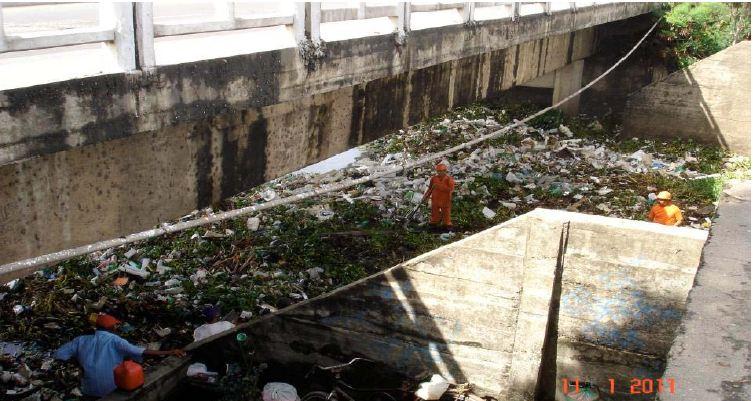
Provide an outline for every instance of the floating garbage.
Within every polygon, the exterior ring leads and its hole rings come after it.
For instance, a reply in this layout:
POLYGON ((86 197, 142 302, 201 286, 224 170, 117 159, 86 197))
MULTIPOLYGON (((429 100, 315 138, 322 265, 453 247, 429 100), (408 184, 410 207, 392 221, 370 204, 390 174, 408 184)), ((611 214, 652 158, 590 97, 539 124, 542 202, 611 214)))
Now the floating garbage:
POLYGON ((278 382, 270 382, 265 385, 262 392, 262 401, 300 401, 296 388, 289 384, 278 382))
POLYGON ((482 214, 488 219, 492 219, 496 216, 496 212, 495 212, 487 207, 484 207, 482 210, 482 214))
POLYGON ((418 398, 429 401, 430 400, 438 400, 446 392, 449 387, 450 383, 446 381, 443 377, 435 373, 431 378, 429 382, 420 383, 419 388, 415 393, 418 398))
MULTIPOLYGON (((258 214, 101 251, 54 266, 26 278, 0 286, 0 317, 4 341, 25 340, 16 357, 2 365, 11 378, 0 386, 0 393, 19 390, 12 377, 23 362, 32 367, 42 366, 56 347, 88 329, 87 315, 101 311, 114 314, 130 323, 128 338, 151 347, 190 342, 193 330, 205 322, 201 312, 203 304, 220 302, 243 321, 313 297, 417 255, 417 249, 439 245, 490 226, 504 214, 504 218, 540 207, 569 210, 643 220, 658 191, 657 177, 681 184, 685 180, 716 177, 693 170, 710 162, 702 148, 694 145, 675 153, 639 139, 627 153, 610 136, 588 137, 559 123, 547 129, 523 125, 494 140, 445 157, 456 183, 453 212, 456 233, 411 232, 410 242, 398 221, 419 205, 408 230, 425 226, 429 219, 427 209, 420 204, 436 162, 359 185, 268 210, 258 214)), ((226 201, 233 207, 243 207, 323 188, 327 185, 383 171, 489 133, 508 122, 505 112, 491 112, 469 118, 458 112, 438 123, 411 127, 396 135, 389 135, 360 150, 358 157, 345 167, 320 174, 305 173, 288 175, 226 201)), ((49 369, 35 370, 31 379, 43 381, 52 393, 51 399, 69 399, 79 380, 75 366, 45 364, 49 369)), ((685 190, 677 200, 691 227, 709 229, 716 206, 705 198, 689 199, 693 191, 685 190)), ((178 220, 198 219, 214 215, 215 209, 205 208, 185 215, 178 220)), ((747 159, 725 158, 728 167, 746 163, 747 159)))
POLYGON ((261 221, 260 218, 256 217, 251 217, 247 219, 247 228, 252 231, 256 231, 259 229, 261 221))

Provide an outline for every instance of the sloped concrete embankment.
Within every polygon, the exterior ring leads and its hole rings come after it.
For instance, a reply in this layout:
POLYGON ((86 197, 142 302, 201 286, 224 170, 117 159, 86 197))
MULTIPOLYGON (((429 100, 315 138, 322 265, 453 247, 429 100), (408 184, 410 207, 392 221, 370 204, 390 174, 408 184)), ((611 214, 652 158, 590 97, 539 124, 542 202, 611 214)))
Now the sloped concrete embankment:
POLYGON ((750 155, 751 104, 750 83, 750 70, 751 46, 750 41, 743 41, 696 63, 685 69, 672 73, 663 80, 647 86, 629 97, 625 113, 624 127, 626 136, 663 136, 669 138, 691 138, 702 143, 717 144, 742 155, 750 155))
MULTIPOLYGON (((707 235, 703 230, 667 227, 651 223, 544 209, 538 209, 495 227, 433 251, 325 295, 292 306, 235 328, 251 335, 257 361, 287 364, 336 364, 357 356, 378 360, 415 377, 438 373, 456 383, 472 382, 476 394, 503 400, 562 400, 561 379, 588 381, 609 392, 609 379, 615 380, 614 400, 654 399, 655 394, 630 394, 629 387, 633 378, 657 379, 663 376, 667 355, 682 317, 707 235)), ((161 400, 184 373, 188 360, 174 361, 148 377, 146 386, 133 394, 113 394, 109 399, 161 400)), ((205 340, 202 344, 235 335, 234 331, 205 340)))
POLYGON ((631 378, 660 378, 693 281, 707 233, 699 230, 665 227, 649 223, 539 209, 530 213, 387 270, 322 297, 295 306, 250 325, 257 358, 299 363, 328 363, 361 356, 383 361, 410 374, 437 372, 457 382, 473 382, 478 393, 504 399, 551 399, 560 388, 561 378, 578 378, 609 389, 609 378, 615 379, 615 399, 641 399, 628 394, 631 378))

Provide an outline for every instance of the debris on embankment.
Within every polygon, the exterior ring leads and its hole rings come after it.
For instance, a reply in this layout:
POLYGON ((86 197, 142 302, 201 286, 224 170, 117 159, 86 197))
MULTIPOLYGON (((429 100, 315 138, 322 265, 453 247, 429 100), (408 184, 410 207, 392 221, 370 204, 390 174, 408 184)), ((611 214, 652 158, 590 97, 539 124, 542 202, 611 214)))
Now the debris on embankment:
MULTIPOLYGON (((651 194, 665 189, 672 192, 689 226, 708 230, 725 177, 732 175, 749 175, 750 159, 729 156, 722 150, 679 141, 667 143, 633 139, 617 140, 618 130, 603 127, 599 121, 581 118, 566 121, 555 111, 482 146, 457 153, 445 161, 457 183, 453 203, 454 233, 432 233, 422 229, 426 224, 426 207, 406 229, 400 220, 419 203, 434 167, 429 165, 348 190, 278 208, 255 215, 108 250, 73 259, 0 287, 0 369, 0 391, 8 395, 29 392, 39 399, 69 399, 77 394, 79 374, 75 366, 54 361, 50 353, 64 342, 91 329, 87 317, 92 312, 109 312, 126 322, 122 337, 153 349, 179 347, 191 342, 193 329, 201 323, 200 310, 204 304, 220 304, 224 311, 234 310, 248 319, 326 292, 430 250, 539 207, 645 220, 651 194)), ((311 190, 323 184, 366 175, 459 144, 498 129, 528 111, 471 106, 388 136, 364 147, 361 157, 348 167, 323 174, 291 174, 228 200, 228 208, 242 207, 311 190)), ((189 219, 214 212, 208 208, 183 217, 189 219)))

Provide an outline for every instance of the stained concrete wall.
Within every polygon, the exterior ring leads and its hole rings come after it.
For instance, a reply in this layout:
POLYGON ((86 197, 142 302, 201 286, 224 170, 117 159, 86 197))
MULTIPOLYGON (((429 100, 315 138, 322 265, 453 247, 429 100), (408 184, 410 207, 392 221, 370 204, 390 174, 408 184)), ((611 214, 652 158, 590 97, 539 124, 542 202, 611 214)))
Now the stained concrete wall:
POLYGON ((707 233, 697 229, 668 227, 650 223, 542 209, 537 210, 407 262, 326 295, 289 308, 239 329, 252 333, 257 359, 289 363, 337 363, 361 356, 384 362, 410 375, 439 373, 457 383, 472 382, 480 395, 489 395, 501 400, 562 400, 561 378, 581 379, 609 389, 609 377, 616 380, 615 400, 642 399, 628 392, 631 378, 660 378, 691 287, 707 233))
POLYGON ((508 20, 483 21, 474 26, 454 25, 411 32, 406 45, 398 47, 390 34, 327 43, 324 59, 303 60, 295 47, 227 58, 160 67, 153 74, 107 75, 0 92, 0 216, 4 223, 0 232, 0 264, 146 229, 195 209, 217 203, 234 194, 456 106, 498 94, 511 87, 593 54, 594 26, 646 13, 655 6, 643 3, 619 3, 585 8, 575 13, 564 11, 548 16, 523 17, 515 23, 508 20))
POLYGON ((750 95, 750 41, 744 41, 705 59, 698 61, 689 67, 671 74, 661 81, 646 87, 630 96, 625 113, 624 129, 626 135, 674 138, 691 138, 699 142, 719 145, 740 154, 750 155, 750 110, 751 104, 750 95))

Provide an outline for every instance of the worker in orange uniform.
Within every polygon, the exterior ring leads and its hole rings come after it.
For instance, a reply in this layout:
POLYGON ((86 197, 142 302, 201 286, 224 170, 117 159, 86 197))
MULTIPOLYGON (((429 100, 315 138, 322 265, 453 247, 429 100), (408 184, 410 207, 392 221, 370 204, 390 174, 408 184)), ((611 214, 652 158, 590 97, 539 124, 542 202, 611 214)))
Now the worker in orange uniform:
POLYGON ((682 223, 683 217, 680 209, 672 203, 672 197, 670 193, 666 191, 662 191, 657 195, 656 204, 653 205, 648 215, 648 219, 653 222, 666 225, 678 226, 682 223))
POLYGON ((437 228, 441 222, 447 229, 452 229, 451 214, 452 193, 454 189, 455 183, 452 177, 447 174, 447 166, 441 163, 436 166, 437 174, 431 177, 429 188, 424 196, 425 199, 431 197, 431 216, 430 225, 437 228))

